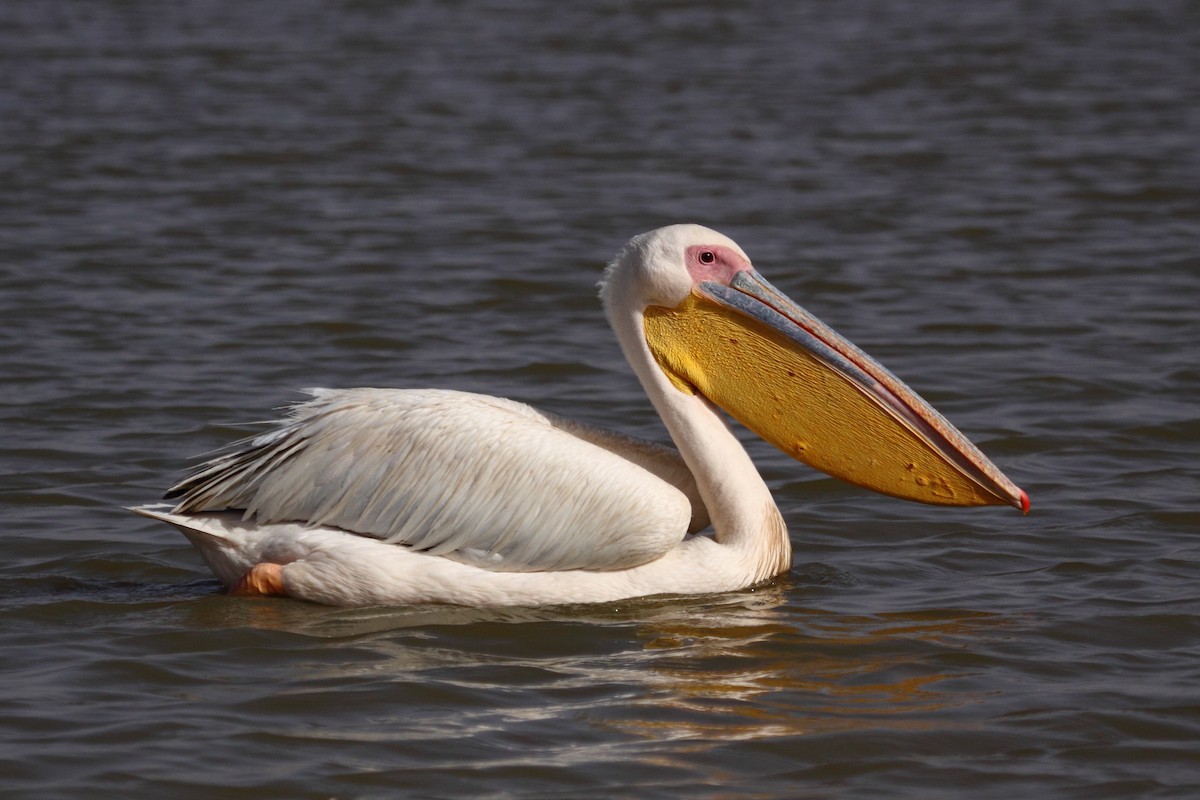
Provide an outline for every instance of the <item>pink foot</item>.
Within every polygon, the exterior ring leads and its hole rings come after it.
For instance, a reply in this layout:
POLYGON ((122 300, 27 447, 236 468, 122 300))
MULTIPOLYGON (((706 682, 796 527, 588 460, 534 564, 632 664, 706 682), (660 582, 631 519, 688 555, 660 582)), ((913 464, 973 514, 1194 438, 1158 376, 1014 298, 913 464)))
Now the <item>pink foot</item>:
POLYGON ((228 594, 232 596, 285 596, 286 592, 283 585, 282 572, 282 566, 276 563, 264 562, 255 565, 248 571, 229 589, 228 594))

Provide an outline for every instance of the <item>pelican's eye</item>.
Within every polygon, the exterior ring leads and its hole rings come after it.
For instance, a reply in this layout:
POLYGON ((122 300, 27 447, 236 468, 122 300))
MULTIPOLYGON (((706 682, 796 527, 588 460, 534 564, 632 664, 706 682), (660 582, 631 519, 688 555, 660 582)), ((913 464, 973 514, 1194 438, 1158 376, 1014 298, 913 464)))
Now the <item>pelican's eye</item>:
POLYGON ((699 262, 705 264, 711 264, 715 262, 716 258, 715 254, 711 251, 702 251, 699 255, 699 262))

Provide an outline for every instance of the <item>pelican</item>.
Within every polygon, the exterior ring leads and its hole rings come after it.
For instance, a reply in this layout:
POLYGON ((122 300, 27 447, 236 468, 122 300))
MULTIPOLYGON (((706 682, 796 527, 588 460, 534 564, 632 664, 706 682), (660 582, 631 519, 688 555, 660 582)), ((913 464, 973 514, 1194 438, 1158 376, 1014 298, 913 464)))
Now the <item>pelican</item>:
POLYGON ((888 370, 765 281, 735 241, 699 225, 674 225, 636 236, 613 258, 601 282, 601 300, 621 348, 675 444, 672 448, 542 412, 511 400, 447 390, 316 389, 265 433, 236 443, 167 491, 175 502, 131 509, 175 526, 186 536, 233 595, 282 595, 341 606, 437 603, 483 606, 605 602, 648 595, 718 593, 743 589, 789 570, 792 560, 788 531, 770 491, 726 422, 722 410, 788 455, 835 477, 897 498, 954 506, 1009 504, 1027 513, 1029 498, 950 423, 888 370))

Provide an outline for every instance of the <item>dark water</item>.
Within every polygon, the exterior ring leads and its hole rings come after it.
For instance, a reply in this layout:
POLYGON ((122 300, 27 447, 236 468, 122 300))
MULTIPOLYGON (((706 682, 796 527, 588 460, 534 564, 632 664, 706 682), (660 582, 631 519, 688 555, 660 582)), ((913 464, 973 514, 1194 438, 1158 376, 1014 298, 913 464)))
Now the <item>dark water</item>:
POLYGON ((902 3, 252 3, 187 1, 0 4, 0 493, 0 784, 6 797, 344 798, 439 797, 1195 797, 1200 791, 1200 364, 1200 5, 1194 2, 902 3), (120 510, 155 498, 190 458, 241 433, 231 423, 264 418, 302 385, 428 385, 494 392, 650 437, 663 435, 604 324, 593 290, 601 265, 629 235, 677 220, 706 223, 736 237, 770 279, 891 367, 957 422, 1033 497, 1033 511, 932 509, 871 496, 810 472, 757 442, 750 444, 792 529, 797 565, 777 584, 740 595, 547 610, 329 609, 287 600, 229 600, 176 533, 120 510))

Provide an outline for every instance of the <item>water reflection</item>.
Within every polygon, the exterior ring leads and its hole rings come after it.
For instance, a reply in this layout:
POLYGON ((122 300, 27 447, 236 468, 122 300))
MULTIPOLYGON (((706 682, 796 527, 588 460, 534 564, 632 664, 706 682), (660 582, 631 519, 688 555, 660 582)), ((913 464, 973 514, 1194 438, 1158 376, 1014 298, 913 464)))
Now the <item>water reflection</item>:
MULTIPOLYGON (((955 724, 942 712, 980 700, 969 679, 988 661, 972 644, 1006 622, 1002 616, 958 609, 872 614, 841 614, 797 605, 795 586, 779 584, 751 592, 706 599, 651 599, 621 606, 490 610, 456 608, 332 609, 281 600, 248 601, 219 598, 200 604, 194 623, 300 634, 306 655, 293 697, 308 704, 346 684, 376 683, 381 702, 403 706, 406 698, 440 697, 437 708, 422 712, 421 736, 494 736, 549 719, 577 717, 602 730, 642 739, 679 742, 689 750, 733 742, 871 728, 926 730, 955 724), (523 692, 529 701, 512 706, 512 691, 523 692)), ((416 731, 408 715, 381 729, 364 730, 352 717, 325 732, 325 736, 411 741, 416 731)))
POLYGON ((1003 621, 995 615, 963 610, 936 610, 873 615, 844 615, 780 604, 776 609, 691 620, 657 621, 641 631, 647 648, 663 654, 652 661, 646 684, 654 689, 623 717, 608 724, 650 737, 724 741, 800 735, 848 729, 880 727, 918 729, 944 726, 946 721, 930 715, 977 700, 975 693, 938 686, 950 679, 969 677, 973 667, 956 665, 958 654, 969 653, 972 638, 1003 621))

